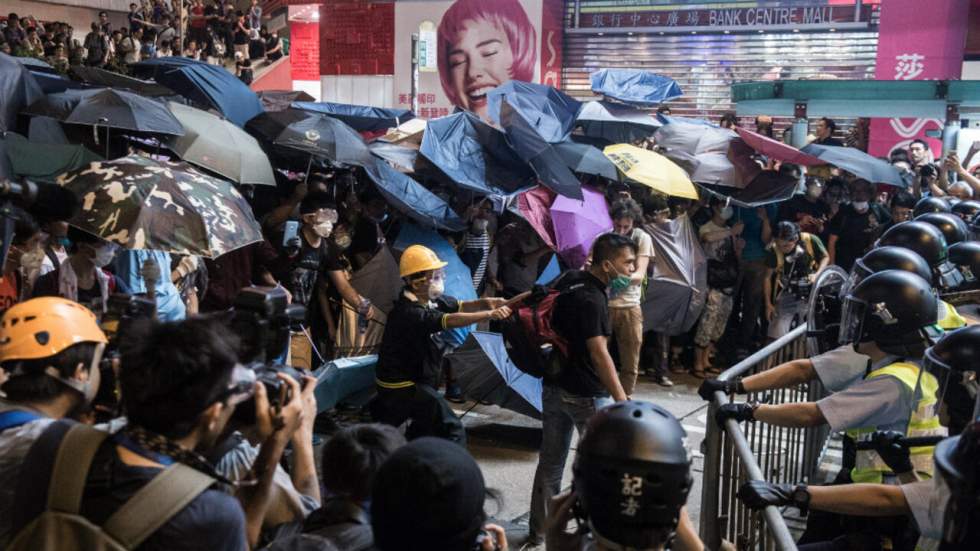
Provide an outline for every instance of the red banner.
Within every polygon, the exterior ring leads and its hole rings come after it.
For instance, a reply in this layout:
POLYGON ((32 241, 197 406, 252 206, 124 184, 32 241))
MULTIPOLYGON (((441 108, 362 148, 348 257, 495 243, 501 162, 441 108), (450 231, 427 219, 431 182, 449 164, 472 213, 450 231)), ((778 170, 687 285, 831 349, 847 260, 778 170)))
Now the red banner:
POLYGON ((290 22, 290 55, 292 70, 292 81, 320 81, 320 73, 319 24, 298 22, 290 22))

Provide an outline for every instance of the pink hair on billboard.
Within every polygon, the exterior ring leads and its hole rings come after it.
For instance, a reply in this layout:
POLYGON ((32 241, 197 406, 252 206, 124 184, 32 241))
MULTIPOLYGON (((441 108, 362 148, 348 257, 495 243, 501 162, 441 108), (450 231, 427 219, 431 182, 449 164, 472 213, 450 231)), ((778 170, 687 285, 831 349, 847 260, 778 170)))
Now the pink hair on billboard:
POLYGON ((513 62, 510 73, 512 80, 529 81, 533 79, 536 60, 536 32, 519 0, 457 0, 444 14, 438 27, 437 61, 442 88, 454 106, 462 103, 452 85, 449 58, 449 53, 466 27, 466 22, 484 20, 502 30, 507 36, 513 55, 513 62))

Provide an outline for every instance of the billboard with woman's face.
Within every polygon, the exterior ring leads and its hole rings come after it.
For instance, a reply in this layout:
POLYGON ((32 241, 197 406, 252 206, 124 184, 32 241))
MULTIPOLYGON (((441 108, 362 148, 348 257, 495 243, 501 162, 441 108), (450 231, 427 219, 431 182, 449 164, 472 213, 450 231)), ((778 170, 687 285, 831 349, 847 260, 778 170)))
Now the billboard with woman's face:
POLYGON ((458 109, 468 110, 486 119, 487 92, 510 80, 538 82, 542 73, 557 75, 561 61, 553 52, 560 51, 561 29, 551 30, 547 35, 554 43, 542 44, 542 5, 553 0, 457 0, 449 1, 408 2, 396 4, 395 95, 397 107, 411 107, 412 76, 411 65, 412 33, 418 34, 421 43, 419 51, 421 56, 417 95, 419 116, 426 118, 448 115, 458 109), (544 61, 539 57, 543 46, 551 53, 548 60, 555 68, 541 68, 544 61), (429 67, 428 59, 435 49, 435 67, 429 67), (435 25, 435 34, 426 31, 435 25))

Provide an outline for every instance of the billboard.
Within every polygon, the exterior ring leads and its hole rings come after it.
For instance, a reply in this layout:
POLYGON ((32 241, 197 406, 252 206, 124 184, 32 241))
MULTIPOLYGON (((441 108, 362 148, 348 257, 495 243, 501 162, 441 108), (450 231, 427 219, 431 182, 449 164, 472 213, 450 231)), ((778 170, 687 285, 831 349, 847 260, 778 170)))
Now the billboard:
POLYGON ((429 0, 395 3, 394 93, 395 107, 412 109, 413 74, 412 70, 413 34, 418 40, 419 68, 416 94, 418 102, 417 116, 431 118, 448 115, 458 109, 467 110, 485 118, 487 106, 486 93, 493 88, 512 79, 558 85, 560 76, 562 33, 560 17, 555 17, 555 3, 560 11, 561 0, 429 0))

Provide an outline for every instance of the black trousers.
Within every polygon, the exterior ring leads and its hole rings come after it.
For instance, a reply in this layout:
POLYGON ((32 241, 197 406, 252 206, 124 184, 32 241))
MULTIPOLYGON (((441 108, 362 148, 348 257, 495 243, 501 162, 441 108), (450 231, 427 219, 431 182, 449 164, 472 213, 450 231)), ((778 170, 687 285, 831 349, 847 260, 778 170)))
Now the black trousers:
POLYGON ((465 430, 461 422, 445 400, 433 387, 422 384, 417 384, 409 387, 397 389, 377 388, 378 395, 371 405, 372 416, 377 421, 397 427, 410 420, 406 433, 408 441, 425 436, 433 436, 443 438, 465 446, 466 442, 465 430))

